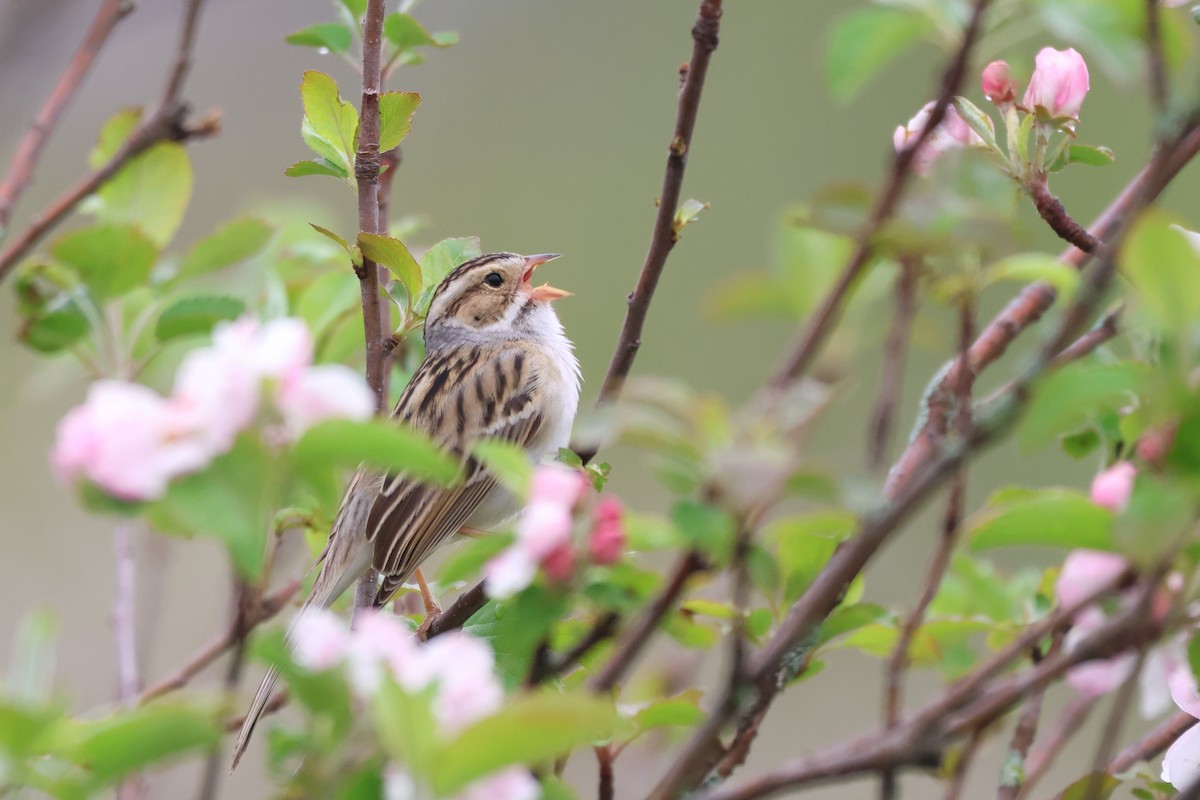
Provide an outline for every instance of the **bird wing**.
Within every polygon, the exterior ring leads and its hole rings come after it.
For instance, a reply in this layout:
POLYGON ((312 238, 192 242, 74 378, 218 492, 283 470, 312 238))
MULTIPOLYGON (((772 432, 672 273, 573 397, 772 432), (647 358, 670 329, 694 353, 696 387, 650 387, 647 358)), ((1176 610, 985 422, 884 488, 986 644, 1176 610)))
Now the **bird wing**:
POLYGON ((540 382, 531 362, 532 352, 517 342, 500 348, 456 348, 426 358, 398 402, 393 416, 430 436, 435 442, 462 459, 464 479, 452 488, 421 483, 404 474, 386 476, 367 517, 366 538, 373 547, 373 565, 385 578, 375 602, 382 605, 434 549, 461 528, 497 484, 494 476, 469 452, 475 442, 486 439, 502 439, 526 448, 542 429, 544 421, 540 382))

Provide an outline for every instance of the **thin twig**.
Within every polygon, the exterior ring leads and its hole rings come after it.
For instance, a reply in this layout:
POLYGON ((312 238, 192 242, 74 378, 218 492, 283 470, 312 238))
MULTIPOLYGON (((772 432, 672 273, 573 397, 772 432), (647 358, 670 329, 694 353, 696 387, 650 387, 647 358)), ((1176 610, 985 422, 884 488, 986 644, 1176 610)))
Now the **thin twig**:
POLYGON ((959 800, 965 787, 968 776, 980 743, 983 738, 982 731, 977 730, 972 733, 959 755, 954 767, 947 789, 944 800, 959 800))
MULTIPOLYGON (((117 660, 118 688, 118 698, 122 706, 130 706, 135 703, 140 688, 141 678, 138 664, 136 624, 136 560, 134 544, 134 525, 128 521, 121 521, 116 525, 114 534, 115 576, 116 588, 112 614, 117 660)), ((117 791, 118 800, 137 800, 145 795, 146 787, 141 774, 131 774, 123 780, 117 791)))
POLYGON ((674 131, 669 150, 651 241, 636 287, 628 299, 628 310, 614 354, 599 393, 598 405, 615 400, 631 369, 641 343, 642 331, 653 296, 669 254, 677 239, 674 222, 680 198, 682 182, 693 135, 703 87, 712 55, 718 45, 719 26, 722 13, 722 0, 702 0, 697 21, 692 29, 693 47, 692 58, 685 68, 683 85, 680 91, 674 131))
POLYGON ((183 687, 193 678, 222 655, 237 644, 240 626, 244 626, 246 633, 273 617, 285 608, 301 587, 300 579, 293 579, 270 595, 263 598, 256 608, 247 613, 244 619, 233 619, 228 630, 200 649, 172 673, 141 692, 136 699, 139 704, 144 703, 183 687))
POLYGON ((614 755, 611 743, 594 747, 594 751, 597 759, 598 773, 598 785, 597 796, 598 800, 614 800, 614 755))
POLYGON ((1026 798, 1052 765, 1067 743, 1080 731, 1095 705, 1095 700, 1082 696, 1075 696, 1068 704, 1054 730, 1046 742, 1030 752, 1025 765, 1025 779, 1020 789, 1019 798, 1026 798))
POLYGON ((1125 748, 1108 764, 1106 771, 1110 774, 1119 774, 1144 761, 1148 761, 1159 756, 1184 733, 1196 725, 1198 720, 1186 711, 1179 711, 1145 734, 1141 739, 1125 748))
POLYGON ((953 98, 957 94, 970 62, 970 55, 981 27, 982 19, 990 0, 975 0, 971 14, 958 49, 941 76, 939 95, 924 127, 908 146, 895 153, 887 181, 857 239, 855 249, 829 293, 824 297, 820 305, 808 318, 789 354, 770 380, 770 387, 778 390, 802 377, 810 367, 839 317, 844 303, 864 269, 870 264, 877 245, 877 234, 894 213, 912 175, 912 165, 917 153, 943 119, 953 98))
POLYGON ((868 455, 868 466, 874 470, 883 466, 891 440, 916 308, 919 271, 919 261, 914 258, 900 258, 900 269, 893 292, 894 308, 892 320, 883 345, 883 364, 879 391, 872 416, 871 433, 868 455))
POLYGON ((616 631, 620 618, 616 612, 607 612, 597 621, 583 638, 558 660, 547 659, 544 663, 538 662, 527 677, 526 686, 535 686, 560 676, 577 664, 594 648, 611 637, 616 631))
POLYGON ((644 610, 634 625, 621 633, 615 642, 613 654, 589 683, 590 688, 597 693, 609 692, 623 679, 627 671, 648 642, 660 623, 672 609, 685 588, 688 579, 705 568, 705 561, 699 554, 689 551, 679 560, 662 590, 644 610))
POLYGON ((189 0, 184 13, 179 42, 164 93, 163 101, 151 116, 141 123, 106 164, 79 180, 41 211, 16 239, 12 240, 0 253, 0 281, 52 229, 70 214, 79 202, 92 194, 131 160, 154 145, 167 140, 181 141, 215 134, 219 129, 219 116, 211 114, 192 127, 186 125, 187 106, 179 98, 191 61, 191 55, 198 27, 197 22, 204 0, 189 0))
MULTIPOLYGON (((1025 780, 1025 769, 1030 749, 1036 737, 1045 695, 1043 690, 1031 695, 1026 701, 1017 720, 1003 764, 1000 784, 997 795, 997 800, 1014 800, 1021 796, 1025 780), (1009 769, 1010 765, 1019 765, 1018 769, 1009 769)), ((1060 632, 1050 644, 1050 652, 1056 651, 1062 644, 1064 637, 1060 632)), ((1032 651, 1032 659, 1036 665, 1043 657, 1040 651, 1035 647, 1032 651)))
POLYGON ((488 602, 488 598, 484 589, 484 584, 480 582, 461 594, 450 606, 446 608, 430 622, 426 629, 425 634, 426 639, 435 637, 461 627, 488 602))
MULTIPOLYGON (((257 602, 257 592, 243 580, 235 575, 232 594, 233 598, 232 627, 234 643, 223 681, 223 687, 226 697, 232 697, 240 682, 245 664, 246 638, 253 626, 251 622, 261 604, 257 602)), ((215 800, 223 774, 224 754, 219 744, 210 752, 204 768, 202 784, 197 795, 197 800, 215 800)))
POLYGON ((1049 190, 1044 174, 1028 182, 1026 188, 1039 215, 1060 238, 1082 251, 1094 255, 1100 246, 1100 241, 1069 215, 1062 203, 1049 190))
POLYGON ((128 0, 103 0, 87 30, 81 43, 30 127, 21 139, 13 156, 7 173, 0 182, 0 239, 8 225, 15 205, 30 182, 44 147, 53 133, 61 116, 82 84, 101 49, 118 23, 134 9, 133 3, 128 0))

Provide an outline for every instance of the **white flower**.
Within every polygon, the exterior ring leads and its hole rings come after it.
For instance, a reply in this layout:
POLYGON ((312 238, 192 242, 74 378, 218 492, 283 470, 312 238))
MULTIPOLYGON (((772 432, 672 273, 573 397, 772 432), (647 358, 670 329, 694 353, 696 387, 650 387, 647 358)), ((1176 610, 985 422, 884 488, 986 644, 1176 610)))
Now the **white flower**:
POLYGON ((375 410, 375 398, 361 375, 346 366, 330 364, 312 367, 281 383, 276 395, 276 403, 283 417, 289 434, 297 439, 305 430, 322 421, 338 418, 361 420, 369 419, 375 410))
POLYGON ((295 622, 292 631, 294 646, 294 658, 297 663, 310 670, 318 671, 332 668, 345 660, 349 651, 351 640, 350 633, 340 619, 328 610, 310 608, 302 613, 295 622))

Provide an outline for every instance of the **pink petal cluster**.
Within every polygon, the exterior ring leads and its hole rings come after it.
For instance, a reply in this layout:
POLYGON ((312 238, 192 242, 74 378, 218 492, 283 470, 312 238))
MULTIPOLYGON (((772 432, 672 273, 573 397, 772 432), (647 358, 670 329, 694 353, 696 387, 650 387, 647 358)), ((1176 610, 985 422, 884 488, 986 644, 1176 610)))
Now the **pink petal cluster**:
MULTIPOLYGON (((1099 551, 1081 549, 1072 551, 1066 558, 1055 585, 1056 598, 1061 607, 1075 606, 1118 577, 1128 568, 1128 562, 1120 555, 1099 551)), ((1067 675, 1066 682, 1084 697, 1098 698, 1115 690, 1125 681, 1133 667, 1135 657, 1131 654, 1121 654, 1110 659, 1086 661, 1072 668, 1067 675)), ((1106 624, 1106 616, 1102 610, 1093 606, 1078 612, 1063 644, 1068 651, 1106 624)))
MULTIPOLYGON (((1164 755, 1161 778, 1180 790, 1191 786, 1200 780, 1200 724, 1185 732, 1169 747, 1164 755)), ((1183 660, 1171 672, 1168 682, 1171 698, 1180 709, 1195 717, 1200 718, 1200 693, 1197 689, 1196 678, 1187 662, 1183 660)))
POLYGON ((592 512, 592 527, 588 541, 589 556, 593 562, 601 565, 614 563, 620 559, 626 544, 623 506, 615 496, 605 495, 598 500, 592 512))
POLYGON ((1127 461, 1119 461, 1096 475, 1090 487, 1090 496, 1093 503, 1116 513, 1122 513, 1127 506, 1133 491, 1137 470, 1133 464, 1127 461))
POLYGON ((375 400, 363 380, 347 367, 335 365, 312 366, 313 350, 309 331, 299 319, 280 319, 261 325, 251 317, 216 327, 211 346, 191 351, 181 364, 171 395, 165 398, 139 384, 109 380, 93 384, 84 403, 71 411, 60 421, 51 460, 57 476, 67 484, 86 479, 112 496, 132 502, 161 498, 172 479, 200 469, 232 447, 239 433, 251 425, 259 413, 266 381, 274 387, 273 399, 289 435, 294 437, 318 422, 332 418, 365 419, 371 415, 375 400))
POLYGON ((1057 119, 1068 118, 1077 119, 1083 101, 1090 87, 1088 69, 1083 57, 1072 48, 1060 51, 1047 47, 1039 51, 1036 57, 1036 65, 1023 99, 1023 105, 1031 111, 1041 108, 1050 116, 1057 119))
POLYGON ((545 568, 548 576, 555 580, 567 580, 573 572, 575 559, 571 545, 572 511, 587 490, 587 478, 577 470, 553 464, 538 466, 534 473, 529 501, 517 524, 515 543, 485 565, 485 588, 491 597, 508 598, 530 585, 540 565, 545 568))
MULTIPOLYGON (((415 693, 434 687, 432 710, 438 727, 434 734, 447 739, 501 708, 505 694, 494 672, 494 655, 486 643, 458 630, 421 644, 400 620, 382 613, 367 614, 352 632, 334 613, 323 609, 311 609, 302 613, 292 628, 293 653, 297 664, 316 671, 346 665, 350 682, 358 694, 369 702, 386 675, 407 691, 415 693)), ((524 768, 509 766, 467 786, 451 800, 537 800, 541 790, 536 782, 524 768)), ((406 800, 423 796, 411 775, 395 765, 384 771, 384 796, 389 800, 406 800)))
MULTIPOLYGON (((966 122, 952 105, 947 107, 942 121, 923 142, 913 161, 913 168, 920 174, 926 173, 937 159, 945 152, 963 147, 979 146, 984 144, 983 140, 966 122)), ((896 128, 893 135, 893 144, 897 153, 911 145, 924 129, 936 104, 933 100, 923 106, 907 124, 896 128)))

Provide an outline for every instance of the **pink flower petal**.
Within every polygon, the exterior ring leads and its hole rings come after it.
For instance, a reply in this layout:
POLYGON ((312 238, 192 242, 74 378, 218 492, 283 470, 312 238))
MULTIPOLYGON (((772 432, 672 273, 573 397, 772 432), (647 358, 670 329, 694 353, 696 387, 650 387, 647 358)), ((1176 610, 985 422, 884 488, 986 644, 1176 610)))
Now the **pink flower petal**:
POLYGON ((1164 758, 1161 779, 1170 783, 1177 789, 1182 790, 1192 786, 1200 779, 1200 724, 1184 732, 1166 751, 1164 758))
POLYGON ((1127 461, 1120 461, 1095 476, 1091 485, 1090 494, 1093 503, 1117 513, 1123 512, 1129 502, 1138 470, 1133 464, 1127 461))
POLYGON ((372 416, 375 406, 375 398, 361 375, 348 367, 341 365, 323 365, 305 369, 292 379, 281 383, 277 392, 276 401, 290 435, 295 438, 317 423, 331 419, 365 420, 372 416))
POLYGON ((1121 575, 1128 567, 1128 562, 1120 555, 1101 551, 1078 549, 1070 552, 1065 560, 1056 582, 1055 589, 1059 605, 1064 607, 1076 605, 1121 575))
POLYGON ((349 651, 351 640, 350 632, 341 619, 328 610, 311 608, 301 614, 293 624, 291 636, 294 643, 293 655, 296 662, 307 669, 317 671, 329 669, 343 662, 349 651))
POLYGON ((1047 47, 1038 52, 1036 59, 1036 66, 1023 100, 1023 105, 1031 110, 1040 107, 1055 118, 1077 118, 1083 101, 1089 89, 1089 77, 1086 63, 1080 54, 1073 49, 1060 51, 1047 47))

